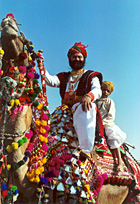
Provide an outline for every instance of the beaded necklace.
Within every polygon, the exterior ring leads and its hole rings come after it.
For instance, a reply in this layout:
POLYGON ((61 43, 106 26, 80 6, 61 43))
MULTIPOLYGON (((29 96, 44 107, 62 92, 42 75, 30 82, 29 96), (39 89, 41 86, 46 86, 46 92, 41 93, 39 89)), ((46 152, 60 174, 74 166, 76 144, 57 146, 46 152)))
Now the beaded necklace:
POLYGON ((82 75, 84 71, 84 69, 79 69, 81 70, 72 70, 72 71, 69 78, 68 85, 69 94, 71 97, 74 93, 74 90, 77 85, 78 82, 82 75), (72 81, 71 79, 72 77, 72 81))

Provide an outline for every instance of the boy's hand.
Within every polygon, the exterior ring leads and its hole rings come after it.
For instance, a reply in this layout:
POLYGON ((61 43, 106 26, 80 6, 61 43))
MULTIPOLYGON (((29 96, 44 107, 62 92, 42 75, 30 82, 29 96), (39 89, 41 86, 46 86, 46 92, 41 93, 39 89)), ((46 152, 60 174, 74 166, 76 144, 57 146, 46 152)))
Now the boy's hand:
POLYGON ((92 104, 90 96, 85 95, 81 100, 82 108, 83 111, 88 112, 86 111, 90 109, 91 107, 92 109, 92 104))

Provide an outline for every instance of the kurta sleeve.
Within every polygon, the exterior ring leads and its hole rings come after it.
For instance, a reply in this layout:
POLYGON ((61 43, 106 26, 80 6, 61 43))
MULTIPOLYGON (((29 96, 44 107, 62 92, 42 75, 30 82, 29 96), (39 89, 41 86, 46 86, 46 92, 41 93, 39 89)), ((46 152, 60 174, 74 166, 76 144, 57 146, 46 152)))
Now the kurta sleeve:
POLYGON ((60 81, 57 75, 53 76, 49 74, 47 70, 46 71, 45 76, 45 80, 47 85, 52 87, 56 87, 59 88, 60 84, 60 81))
POLYGON ((91 97, 92 101, 95 101, 100 98, 102 94, 100 82, 98 77, 94 76, 91 81, 91 91, 86 95, 89 95, 91 97))
POLYGON ((106 126, 110 126, 114 124, 115 116, 115 105, 113 100, 111 99, 110 98, 109 110, 107 115, 103 120, 103 124, 106 126))

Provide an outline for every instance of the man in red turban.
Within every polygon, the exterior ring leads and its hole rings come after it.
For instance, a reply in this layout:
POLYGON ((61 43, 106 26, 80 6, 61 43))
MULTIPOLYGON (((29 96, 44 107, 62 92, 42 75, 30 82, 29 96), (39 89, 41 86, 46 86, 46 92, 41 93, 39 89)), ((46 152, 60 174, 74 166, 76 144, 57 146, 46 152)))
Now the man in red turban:
POLYGON ((88 46, 83 45, 79 42, 74 44, 69 50, 67 55, 69 60, 69 64, 73 71, 67 72, 62 72, 57 74, 56 76, 51 76, 46 70, 46 84, 52 87, 58 87, 60 90, 60 95, 62 99, 62 104, 66 104, 74 110, 73 119, 73 124, 77 133, 80 146, 83 152, 87 153, 91 152, 93 148, 95 135, 96 117, 96 106, 94 102, 101 97, 101 90, 102 74, 98 72, 93 71, 84 69, 87 54, 86 47, 88 46))

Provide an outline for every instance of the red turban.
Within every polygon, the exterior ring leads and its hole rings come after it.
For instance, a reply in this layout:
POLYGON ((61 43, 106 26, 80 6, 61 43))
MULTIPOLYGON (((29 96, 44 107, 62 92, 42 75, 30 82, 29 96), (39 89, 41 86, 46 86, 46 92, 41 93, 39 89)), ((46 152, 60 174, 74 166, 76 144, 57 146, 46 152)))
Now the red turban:
POLYGON ((69 59, 73 53, 79 53, 83 54, 84 58, 88 57, 87 56, 87 52, 85 48, 89 46, 82 45, 80 41, 79 43, 75 43, 73 47, 69 49, 68 54, 67 55, 69 59))

